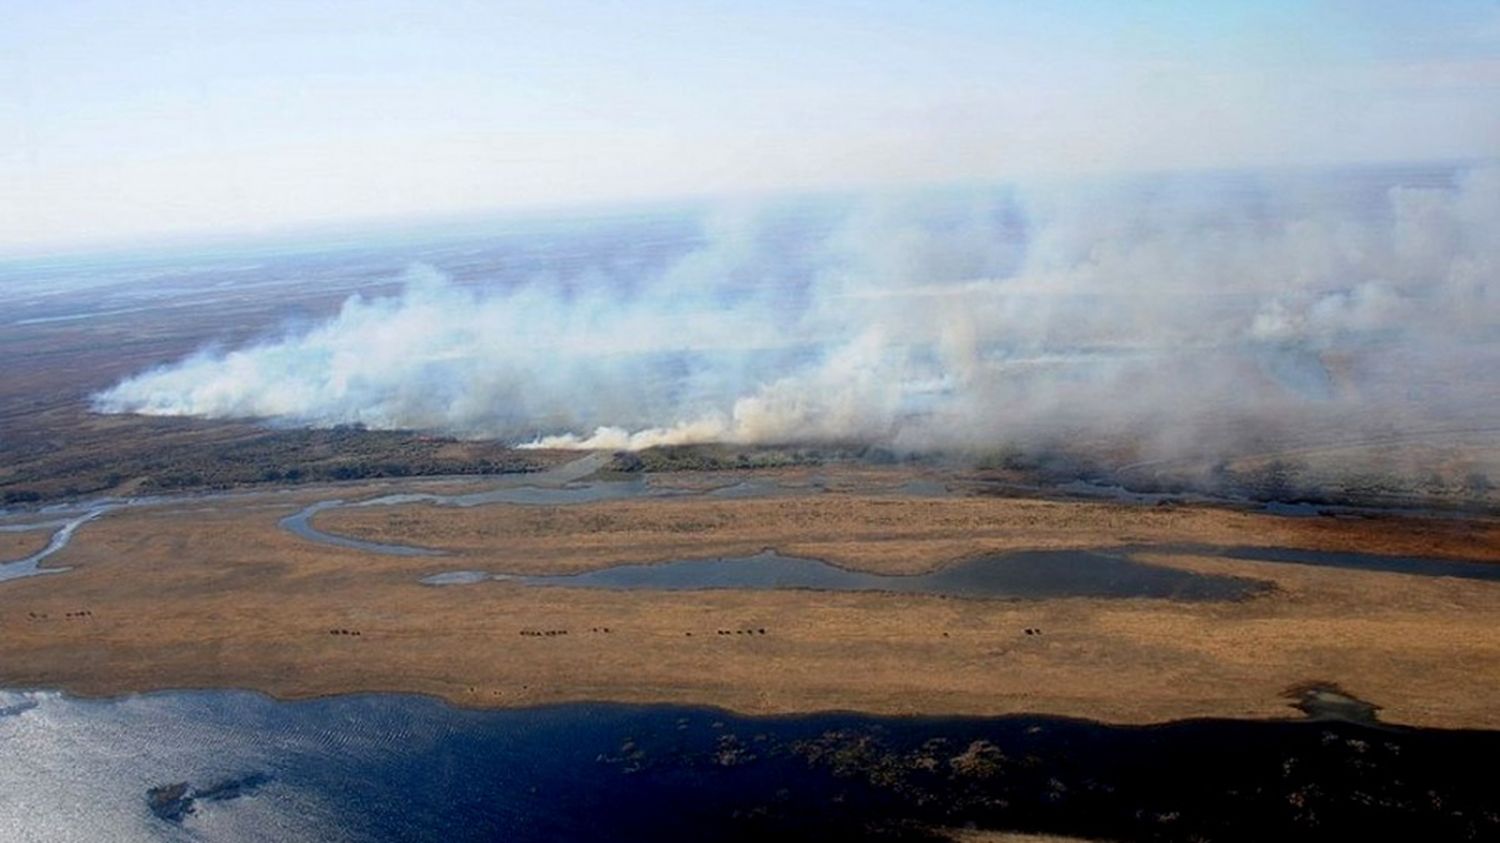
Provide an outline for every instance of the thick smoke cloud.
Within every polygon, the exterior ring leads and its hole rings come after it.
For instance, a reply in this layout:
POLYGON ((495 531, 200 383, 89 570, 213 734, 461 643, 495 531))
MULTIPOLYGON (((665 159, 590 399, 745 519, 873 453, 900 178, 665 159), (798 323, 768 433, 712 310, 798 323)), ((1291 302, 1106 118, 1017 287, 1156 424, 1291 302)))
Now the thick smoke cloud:
POLYGON ((429 429, 555 447, 630 449, 677 443, 869 442, 903 449, 970 448, 1095 436, 1131 439, 1142 455, 1245 447, 1254 437, 1377 424, 1387 428, 1484 419, 1500 389, 1496 350, 1500 319, 1500 168, 1372 185, 1368 178, 1158 178, 1132 183, 955 196, 888 197, 852 204, 810 244, 796 245, 796 273, 788 273, 783 241, 766 236, 767 215, 742 210, 708 219, 705 245, 645 279, 599 274, 564 286, 539 282, 501 290, 456 285, 431 267, 413 267, 399 296, 349 299, 336 315, 315 327, 235 350, 211 350, 133 377, 96 396, 100 411, 211 417, 263 417, 297 424, 429 429))

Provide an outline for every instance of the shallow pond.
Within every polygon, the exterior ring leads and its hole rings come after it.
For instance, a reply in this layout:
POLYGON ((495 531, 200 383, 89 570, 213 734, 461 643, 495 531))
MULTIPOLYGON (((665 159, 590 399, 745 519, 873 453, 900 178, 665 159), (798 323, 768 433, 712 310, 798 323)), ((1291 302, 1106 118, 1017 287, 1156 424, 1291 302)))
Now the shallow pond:
POLYGON ((1231 547, 1211 549, 1213 554, 1229 558, 1289 564, 1307 565, 1428 576, 1500 581, 1500 565, 1495 562, 1467 561, 1348 552, 1325 551, 1269 547, 1231 547))
MULTIPOLYGON (((1238 600, 1269 589, 1267 582, 1228 576, 1205 575, 1137 561, 1122 554, 1082 550, 1019 551, 973 559, 916 575, 885 575, 847 569, 818 560, 786 556, 770 551, 751 556, 621 565, 568 575, 494 577, 534 586, 658 590, 745 589, 809 589, 835 591, 874 591, 976 598, 1139 597, 1185 600, 1238 600)), ((482 571, 453 571, 430 576, 421 581, 433 585, 471 584, 488 578, 482 571)))

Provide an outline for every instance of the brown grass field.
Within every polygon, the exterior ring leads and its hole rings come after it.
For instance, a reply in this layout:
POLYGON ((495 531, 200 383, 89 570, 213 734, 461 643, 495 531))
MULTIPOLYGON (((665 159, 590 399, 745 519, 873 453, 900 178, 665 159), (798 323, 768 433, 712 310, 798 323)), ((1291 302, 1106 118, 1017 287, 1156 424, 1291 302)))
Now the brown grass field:
POLYGON ((0 532, 0 563, 16 560, 27 557, 43 549, 47 544, 51 536, 51 529, 39 529, 14 532, 0 532))
MULTIPOLYGON (((1135 723, 1204 716, 1290 716, 1284 692, 1297 683, 1327 680, 1381 706, 1384 719, 1407 724, 1496 728, 1500 718, 1491 690, 1500 682, 1500 583, 1172 555, 1149 558, 1159 564, 1268 580, 1276 590, 1245 601, 1193 603, 1146 599, 979 600, 896 594, 799 591, 605 591, 492 582, 437 588, 416 581, 438 571, 561 572, 610 564, 752 552, 768 547, 874 571, 911 572, 999 549, 1102 546, 1163 540, 1415 553, 1480 561, 1500 559, 1500 525, 1482 520, 1283 518, 1209 507, 1147 507, 986 497, 910 498, 890 491, 907 470, 824 471, 835 491, 772 499, 719 500, 699 497, 548 507, 497 505, 464 510, 417 506, 331 511, 316 522, 324 529, 448 548, 448 557, 395 557, 320 546, 281 531, 277 519, 331 490, 310 489, 111 513, 87 525, 48 565, 73 566, 68 574, 2 583, 0 685, 59 687, 86 694, 187 687, 244 687, 290 697, 361 691, 418 691, 472 706, 512 706, 585 699, 706 704, 759 713, 843 709, 888 713, 1044 713, 1135 723), (766 635, 715 634, 764 627, 766 635)), ((666 482, 710 487, 718 478, 672 475, 666 482)), ((376 491, 345 486, 335 492, 346 499, 376 491)), ((790 469, 777 476, 795 486, 800 474, 790 469)))

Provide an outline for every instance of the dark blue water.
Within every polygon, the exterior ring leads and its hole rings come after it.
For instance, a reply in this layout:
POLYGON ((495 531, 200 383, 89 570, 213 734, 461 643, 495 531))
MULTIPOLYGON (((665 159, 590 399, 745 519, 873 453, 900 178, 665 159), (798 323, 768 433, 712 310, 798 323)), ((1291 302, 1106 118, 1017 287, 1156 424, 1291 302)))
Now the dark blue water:
POLYGON ((1229 558, 1290 564, 1309 565, 1419 575, 1496 581, 1500 579, 1500 563, 1397 556, 1351 552, 1309 550, 1277 547, 1232 547, 1216 550, 1215 554, 1229 558))
MULTIPOLYGON (((1267 582, 1237 577, 1202 574, 1135 561, 1124 555, 1083 550, 1018 551, 973 559, 914 575, 883 575, 839 567, 818 560, 783 556, 769 551, 749 557, 688 560, 655 564, 623 565, 568 575, 511 577, 529 585, 593 588, 671 590, 722 589, 802 589, 912 593, 975 598, 1140 597, 1185 600, 1236 600, 1269 590, 1267 582)), ((475 582, 472 578, 453 578, 448 584, 475 582)))
POLYGON ((1181 554, 1276 563, 1339 568, 1420 576, 1500 581, 1500 560, 1486 561, 1389 555, 1352 551, 1328 551, 1283 547, 1247 546, 1228 546, 1183 543, 1155 545, 1134 545, 1115 548, 1109 552, 1123 555, 1144 554, 1177 555, 1181 554))
POLYGON ((1121 839, 1301 840, 1370 839, 1495 839, 1500 833, 1500 797, 1480 771, 1500 748, 1498 733, 1415 730, 1339 720, 1197 721, 1150 727, 1117 727, 1053 718, 886 718, 844 714, 759 719, 695 708, 574 705, 512 711, 470 711, 411 696, 355 696, 283 704, 245 692, 182 692, 100 701, 77 700, 50 693, 0 692, 0 840, 215 840, 482 841, 931 839, 929 828, 963 825, 1121 839))
POLYGON ((749 557, 727 557, 613 566, 574 574, 514 576, 471 570, 444 571, 422 578, 422 583, 438 586, 471 585, 495 579, 517 581, 528 585, 632 590, 797 589, 928 594, 952 597, 1038 599, 1071 597, 1148 598, 1186 601, 1240 600, 1270 591, 1274 585, 1254 578, 1199 573, 1138 561, 1136 554, 1188 554, 1280 563, 1335 567, 1413 575, 1500 581, 1500 565, 1482 562, 1272 547, 1222 547, 1206 545, 1140 545, 1101 550, 1020 551, 972 559, 917 575, 886 575, 844 568, 815 559, 788 557, 769 550, 749 557))

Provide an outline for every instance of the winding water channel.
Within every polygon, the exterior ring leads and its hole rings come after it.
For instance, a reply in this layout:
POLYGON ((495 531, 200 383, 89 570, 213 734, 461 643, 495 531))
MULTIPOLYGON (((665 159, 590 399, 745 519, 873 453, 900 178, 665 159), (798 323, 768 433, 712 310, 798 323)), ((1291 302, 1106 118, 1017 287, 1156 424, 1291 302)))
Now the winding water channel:
MULTIPOLYGON (((628 564, 564 576, 513 576, 505 573, 458 569, 435 572, 420 579, 426 585, 470 585, 499 579, 534 586, 670 590, 697 589, 805 589, 920 593, 970 597, 1018 597, 1099 596, 1189 599, 1240 599, 1265 590, 1265 582, 1236 577, 1197 574, 1137 560, 1139 554, 1204 555, 1274 563, 1323 566, 1418 575, 1500 581, 1500 565, 1445 559, 1268 547, 1229 547, 1162 544, 1086 550, 1022 551, 976 559, 917 575, 891 576, 845 569, 819 560, 784 556, 769 550, 751 557, 673 560, 655 564, 628 564)), ((687 490, 653 485, 641 476, 626 480, 588 480, 610 461, 607 453, 593 453, 543 472, 500 476, 487 490, 453 494, 398 492, 351 503, 337 497, 315 501, 278 521, 281 528, 305 540, 331 547, 395 556, 449 556, 442 549, 371 541, 324 531, 311 523, 317 514, 336 509, 422 504, 466 508, 496 504, 567 505, 619 500, 692 496, 742 498, 814 494, 825 488, 816 480, 807 487, 787 487, 767 478, 751 478, 709 490, 687 490)), ((80 527, 112 511, 145 506, 201 505, 208 501, 264 499, 278 493, 248 492, 106 500, 85 504, 48 507, 40 512, 47 520, 0 525, 0 532, 54 530, 45 548, 17 561, 0 563, 0 581, 64 572, 67 567, 42 567, 44 561, 65 548, 80 527)), ((938 482, 919 481, 894 488, 893 494, 931 496, 953 495, 938 482)))
POLYGON ((82 514, 60 521, 50 521, 34 524, 0 525, 0 532, 27 532, 54 527, 54 533, 44 548, 20 560, 0 564, 0 582, 31 576, 60 573, 67 571, 67 567, 45 568, 40 566, 44 560, 66 547, 78 528, 115 507, 111 505, 99 505, 86 510, 82 514))

